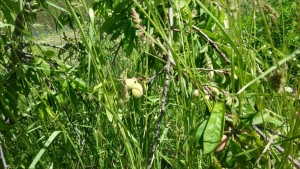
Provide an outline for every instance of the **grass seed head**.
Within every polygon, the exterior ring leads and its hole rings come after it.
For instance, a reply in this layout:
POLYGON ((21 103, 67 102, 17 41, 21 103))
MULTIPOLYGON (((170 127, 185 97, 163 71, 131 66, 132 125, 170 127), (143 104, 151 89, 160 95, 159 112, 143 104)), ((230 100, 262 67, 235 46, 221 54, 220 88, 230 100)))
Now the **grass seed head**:
POLYGON ((278 70, 275 70, 274 72, 269 78, 270 85, 272 89, 276 92, 280 92, 279 93, 283 91, 284 86, 285 82, 285 70, 286 69, 282 68, 278 70))

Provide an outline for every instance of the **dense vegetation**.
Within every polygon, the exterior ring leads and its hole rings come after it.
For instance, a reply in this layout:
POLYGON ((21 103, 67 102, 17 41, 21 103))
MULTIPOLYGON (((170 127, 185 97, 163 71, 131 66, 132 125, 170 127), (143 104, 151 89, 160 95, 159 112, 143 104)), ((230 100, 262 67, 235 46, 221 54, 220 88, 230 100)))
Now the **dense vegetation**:
POLYGON ((300 168, 299 138, 300 133, 299 93, 300 17, 300 1, 278 0, 185 0, 98 0, 94 1, 74 0, 9 0, 0 2, 0 114, 1 167, 8 168, 255 168, 300 168))

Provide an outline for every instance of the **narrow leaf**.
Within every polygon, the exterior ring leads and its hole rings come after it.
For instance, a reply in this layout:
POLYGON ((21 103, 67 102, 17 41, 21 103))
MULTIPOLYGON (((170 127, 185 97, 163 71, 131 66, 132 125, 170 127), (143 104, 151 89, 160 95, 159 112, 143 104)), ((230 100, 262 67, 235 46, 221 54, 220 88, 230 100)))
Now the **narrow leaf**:
POLYGON ((37 163, 40 159, 46 150, 47 147, 49 146, 59 133, 61 133, 61 131, 54 131, 44 145, 45 146, 41 149, 32 162, 29 167, 29 169, 33 169, 35 168, 37 163))
POLYGON ((200 146, 199 142, 200 144, 201 138, 202 136, 205 128, 207 124, 207 120, 206 120, 203 122, 202 123, 197 130, 195 136, 194 140, 195 144, 195 147, 199 147, 200 146))

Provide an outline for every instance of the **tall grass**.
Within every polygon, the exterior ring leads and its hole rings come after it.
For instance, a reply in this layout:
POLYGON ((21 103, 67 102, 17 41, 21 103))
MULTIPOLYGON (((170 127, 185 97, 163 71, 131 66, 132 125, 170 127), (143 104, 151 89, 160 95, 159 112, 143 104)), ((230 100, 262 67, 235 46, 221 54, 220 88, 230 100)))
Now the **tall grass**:
MULTIPOLYGON (((41 42, 39 37, 32 36, 32 25, 40 11, 34 13, 32 8, 25 5, 23 10, 14 8, 16 3, 0 2, 1 61, 0 110, 2 114, 1 125, 1 144, 5 161, 12 168, 178 168, 268 168, 272 167, 291 168, 297 165, 299 158, 299 131, 298 92, 299 42, 291 38, 299 32, 296 25, 290 26, 287 31, 287 22, 298 22, 288 11, 289 5, 295 12, 297 2, 237 1, 128 1, 90 1, 36 1, 36 8, 48 13, 57 25, 57 35, 63 34, 58 40, 64 42, 62 46, 58 44, 41 42), (126 79, 135 78, 143 87, 143 96, 137 99, 126 86, 126 79), (16 26, 13 16, 28 10, 32 17, 25 17, 26 24, 24 28, 16 26), (292 87, 293 93, 286 92, 284 87, 292 87), (14 35, 14 28, 23 33, 18 36, 14 35), (225 142, 225 148, 217 150, 221 142, 225 142), (174 18, 174 25, 170 24, 170 17, 174 18), (169 11, 173 11, 174 15, 169 16, 169 11), (226 135, 227 139, 221 139, 226 135)), ((18 4, 22 6, 24 2, 19 0, 18 4)))

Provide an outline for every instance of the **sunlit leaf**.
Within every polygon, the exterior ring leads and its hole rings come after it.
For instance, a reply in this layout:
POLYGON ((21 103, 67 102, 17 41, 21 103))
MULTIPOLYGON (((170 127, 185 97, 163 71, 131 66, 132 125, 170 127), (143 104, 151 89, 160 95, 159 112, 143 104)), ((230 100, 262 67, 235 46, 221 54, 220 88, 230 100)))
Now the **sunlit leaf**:
POLYGON ((218 146, 222 136, 224 128, 224 120, 225 110, 224 106, 222 102, 217 102, 214 106, 209 119, 206 127, 204 132, 203 139, 203 148, 204 154, 207 154, 211 152, 218 146))
POLYGON ((268 112, 261 111, 256 114, 255 115, 252 120, 252 123, 253 125, 265 123, 267 118, 270 116, 270 113, 268 112))
POLYGON ((40 65, 43 72, 46 76, 49 76, 51 71, 50 66, 46 61, 42 61, 41 65, 40 65))
POLYGON ((113 118, 113 117, 112 113, 109 113, 111 112, 106 109, 106 114, 109 121, 112 122, 113 118))

